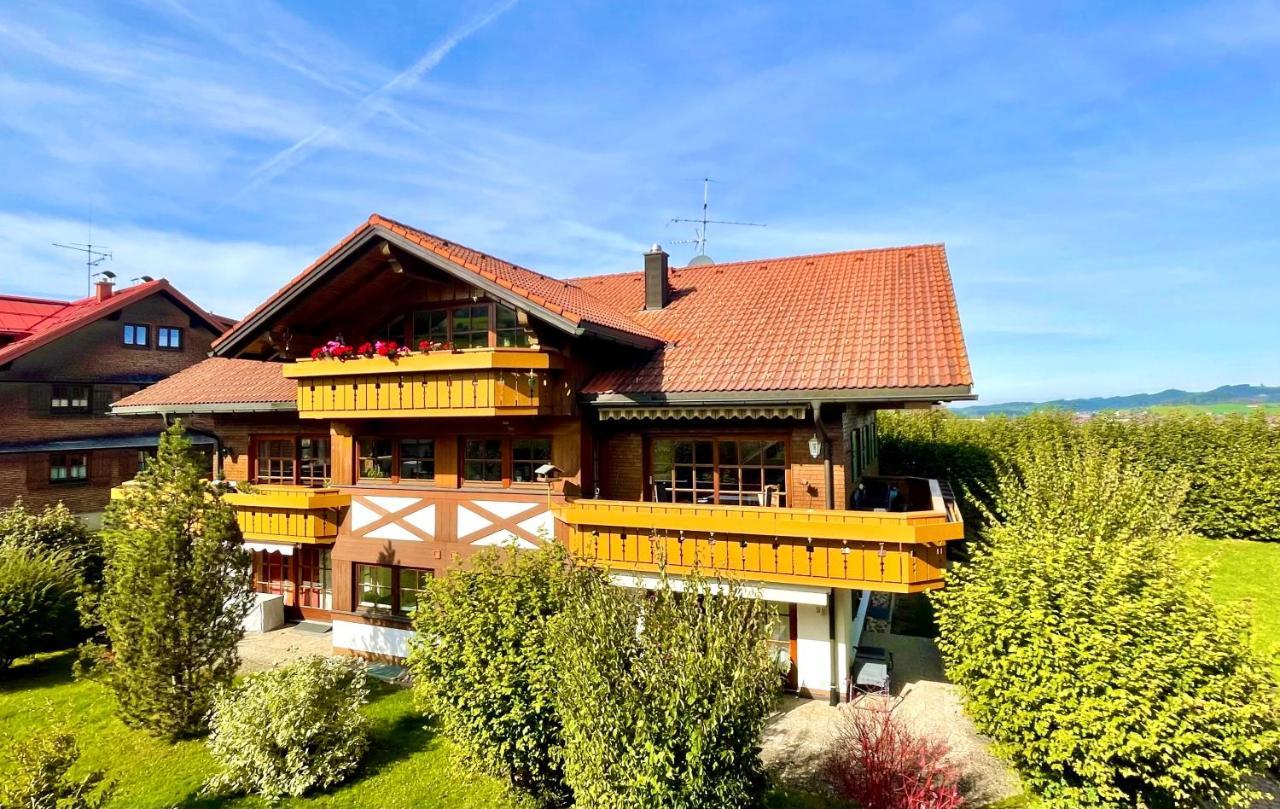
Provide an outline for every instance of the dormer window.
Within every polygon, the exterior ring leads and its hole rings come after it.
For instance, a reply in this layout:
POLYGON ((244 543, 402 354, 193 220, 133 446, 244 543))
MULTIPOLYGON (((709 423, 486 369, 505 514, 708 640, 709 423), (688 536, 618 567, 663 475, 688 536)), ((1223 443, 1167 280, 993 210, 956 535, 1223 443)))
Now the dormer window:
POLYGON ((470 303, 454 307, 416 311, 408 318, 398 317, 388 323, 379 336, 404 342, 415 349, 422 341, 433 343, 451 343, 458 349, 494 347, 508 347, 528 348, 533 343, 532 334, 525 317, 513 308, 500 303, 489 302, 485 303, 470 303), (406 325, 410 327, 406 334, 406 325))

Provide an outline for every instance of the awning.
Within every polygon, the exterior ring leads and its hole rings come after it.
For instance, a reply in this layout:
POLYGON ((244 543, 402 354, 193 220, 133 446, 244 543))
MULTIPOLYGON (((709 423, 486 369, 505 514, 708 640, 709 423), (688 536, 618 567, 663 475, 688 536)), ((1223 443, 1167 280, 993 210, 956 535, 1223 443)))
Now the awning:
POLYGON ((736 419, 765 418, 805 419, 809 408, 803 405, 677 406, 654 405, 649 406, 602 407, 598 409, 600 420, 663 419, 736 419))
POLYGON ((279 553, 284 556, 292 556, 294 553, 294 545, 281 543, 250 541, 243 541, 243 547, 247 550, 253 552, 260 551, 270 553, 279 553))

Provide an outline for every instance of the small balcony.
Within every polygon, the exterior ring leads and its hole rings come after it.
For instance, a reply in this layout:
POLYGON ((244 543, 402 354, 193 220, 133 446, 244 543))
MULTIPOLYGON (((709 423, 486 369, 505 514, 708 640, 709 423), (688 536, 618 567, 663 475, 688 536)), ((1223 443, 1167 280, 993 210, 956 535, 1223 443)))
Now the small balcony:
POLYGON ((946 543, 964 538, 964 526, 957 512, 950 508, 937 481, 929 481, 928 489, 939 494, 925 509, 908 511, 798 509, 769 507, 587 500, 572 501, 556 508, 556 516, 566 525, 568 549, 577 556, 617 572, 656 572, 664 558, 667 572, 680 575, 696 567, 705 575, 731 575, 748 581, 906 593, 940 588, 946 564, 946 543))
POLYGON ((413 354, 392 359, 384 357, 362 357, 341 361, 334 359, 302 360, 282 366, 285 377, 297 380, 297 404, 300 418, 412 418, 454 416, 496 416, 500 417, 571 414, 573 406, 573 392, 558 372, 563 366, 560 356, 536 349, 488 348, 413 354))
POLYGON ((223 498, 234 507, 243 537, 248 540, 306 544, 331 544, 337 537, 343 510, 350 505, 350 496, 336 489, 281 485, 260 485, 247 492, 230 492, 223 498))

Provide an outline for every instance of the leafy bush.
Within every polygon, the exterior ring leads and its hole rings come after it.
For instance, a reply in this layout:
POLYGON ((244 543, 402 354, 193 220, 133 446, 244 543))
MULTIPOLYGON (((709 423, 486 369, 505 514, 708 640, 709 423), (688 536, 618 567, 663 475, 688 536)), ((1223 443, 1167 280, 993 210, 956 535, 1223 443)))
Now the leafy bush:
POLYGON ((8 668, 15 659, 35 652, 65 647, 74 644, 78 628, 77 601, 81 588, 81 580, 70 557, 64 552, 0 541, 0 671, 8 668))
POLYGON ((363 666, 331 657, 313 656, 280 668, 250 675, 237 685, 219 688, 212 708, 208 746, 220 770, 205 784, 208 792, 253 792, 270 800, 302 795, 313 789, 327 789, 345 780, 354 772, 368 747, 368 722, 361 711, 369 693, 363 666))
POLYGON ((834 743, 824 764, 824 775, 836 795, 865 809, 956 809, 964 804, 958 769, 946 760, 949 750, 945 743, 915 734, 890 711, 854 709, 844 712, 834 743))
POLYGON ((69 772, 79 759, 79 749, 74 737, 66 733, 38 733, 17 742, 7 751, 8 765, 0 774, 0 809, 98 809, 109 800, 114 790, 114 784, 104 782, 104 772, 95 770, 75 778, 69 777, 69 772))
POLYGON ((946 588, 935 593, 943 657, 950 677, 963 688, 969 714, 1051 807, 1152 807, 1245 806, 1250 798, 1246 778, 1275 760, 1280 746, 1280 712, 1276 679, 1270 665, 1249 650, 1249 617, 1216 608, 1202 576, 1181 566, 1174 554, 1185 481, 1126 462, 1123 452, 1093 438, 1075 443, 1045 441, 1017 459, 1016 467, 999 472, 990 522, 969 563, 950 569, 946 588))
MULTIPOLYGON (((111 648, 98 651, 96 673, 115 693, 124 721, 172 738, 202 732, 216 687, 230 682, 238 665, 236 645, 243 635, 241 623, 251 606, 249 555, 243 549, 233 508, 201 480, 201 469, 179 423, 161 436, 156 459, 141 472, 125 498, 113 501, 105 512, 103 536, 107 561, 98 615, 111 648)), ((92 658, 94 650, 87 650, 82 659, 92 658)))
POLYGON ((911 474, 947 478, 969 492, 962 500, 968 527, 981 528, 985 493, 995 485, 999 467, 1013 463, 1032 446, 1065 441, 1075 446, 1087 441, 1119 451, 1128 461, 1153 471, 1187 476, 1190 485, 1179 514, 1189 529, 1207 537, 1280 540, 1280 426, 1262 413, 1226 416, 1169 414, 1156 417, 1130 418, 1103 415, 1079 424, 1066 412, 1042 412, 1015 418, 965 419, 940 411, 903 413, 879 413, 881 471, 887 474, 911 474))
POLYGON ((419 600, 413 621, 417 632, 407 663, 414 676, 415 697, 437 717, 464 757, 484 772, 503 778, 516 788, 551 802, 563 796, 560 722, 553 707, 552 693, 561 675, 553 665, 546 635, 548 620, 565 608, 578 580, 598 578, 598 572, 572 566, 562 546, 552 542, 540 550, 515 552, 489 548, 473 556, 466 567, 432 580, 419 600))
POLYGON ((674 593, 665 577, 654 593, 613 586, 603 579, 590 580, 551 624, 552 661, 559 680, 554 702, 563 727, 565 779, 578 806, 599 809, 687 807, 760 807, 766 784, 759 753, 762 728, 777 699, 782 674, 768 644, 774 612, 760 600, 746 597, 731 584, 718 587, 695 576, 687 579, 684 593, 674 593))
POLYGON ((19 499, 12 506, 0 509, 0 542, 8 542, 35 548, 65 552, 79 568, 85 581, 93 587, 100 582, 103 562, 101 538, 93 532, 61 502, 47 506, 39 512, 30 511, 19 499))

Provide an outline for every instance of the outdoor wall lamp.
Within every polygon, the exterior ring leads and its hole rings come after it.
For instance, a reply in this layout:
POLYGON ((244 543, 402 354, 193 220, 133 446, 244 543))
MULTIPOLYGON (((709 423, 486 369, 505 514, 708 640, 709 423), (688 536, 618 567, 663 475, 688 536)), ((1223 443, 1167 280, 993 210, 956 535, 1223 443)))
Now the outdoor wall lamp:
POLYGON ((815 432, 808 442, 808 446, 811 457, 816 460, 821 457, 822 449, 821 441, 820 440, 815 432))

